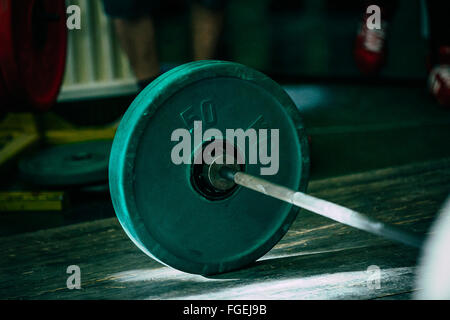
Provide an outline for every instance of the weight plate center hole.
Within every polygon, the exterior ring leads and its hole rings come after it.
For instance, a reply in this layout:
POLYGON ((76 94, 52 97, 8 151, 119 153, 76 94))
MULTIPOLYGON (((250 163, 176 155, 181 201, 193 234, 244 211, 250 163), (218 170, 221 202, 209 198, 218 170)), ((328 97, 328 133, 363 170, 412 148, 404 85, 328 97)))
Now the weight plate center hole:
POLYGON ((85 152, 81 152, 76 154, 75 154, 71 156, 71 160, 74 161, 80 161, 89 160, 93 158, 93 154, 91 153, 85 152))
POLYGON ((203 143, 202 147, 197 149, 193 154, 190 175, 190 181, 195 191, 208 200, 213 201, 223 200, 234 194, 239 187, 234 182, 222 176, 221 170, 225 167, 235 171, 245 171, 245 166, 239 152, 233 145, 225 140, 211 140, 203 143))

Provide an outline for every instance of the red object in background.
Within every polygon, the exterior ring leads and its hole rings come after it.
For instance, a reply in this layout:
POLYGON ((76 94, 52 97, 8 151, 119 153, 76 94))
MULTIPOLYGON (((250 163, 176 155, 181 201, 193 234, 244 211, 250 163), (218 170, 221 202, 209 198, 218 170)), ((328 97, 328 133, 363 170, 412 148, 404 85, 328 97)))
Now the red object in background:
POLYGON ((0 0, 0 70, 3 81, 3 95, 0 94, 2 104, 8 100, 15 107, 25 104, 39 110, 47 110, 55 102, 62 83, 66 60, 67 37, 65 0, 0 0))
POLYGON ((367 27, 367 20, 368 16, 366 15, 363 20, 357 35, 355 44, 354 53, 355 60, 358 68, 363 74, 370 75, 378 73, 384 65, 386 60, 386 35, 387 21, 381 21, 381 29, 374 29, 372 30, 367 27))
POLYGON ((436 65, 430 70, 428 81, 430 90, 440 104, 447 107, 450 107, 450 46, 440 46, 438 53, 438 60, 436 65))
POLYGON ((0 101, 6 101, 7 97, 7 92, 4 83, 2 75, 0 69, 0 101))

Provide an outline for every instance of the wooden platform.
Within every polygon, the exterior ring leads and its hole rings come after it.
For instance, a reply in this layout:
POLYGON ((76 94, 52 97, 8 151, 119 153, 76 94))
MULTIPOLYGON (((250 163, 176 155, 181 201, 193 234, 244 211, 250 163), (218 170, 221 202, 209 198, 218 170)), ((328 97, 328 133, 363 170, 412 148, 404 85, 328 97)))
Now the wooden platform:
MULTIPOLYGON (((0 238, 0 299, 390 299, 408 299, 416 289, 414 283, 417 262, 420 255, 418 250, 394 243, 339 224, 303 210, 283 240, 265 256, 247 269, 208 278, 179 272, 161 265, 145 255, 129 240, 115 218, 14 236, 0 238), (69 290, 66 286, 67 277, 66 270, 69 265, 78 265, 81 269, 81 290, 69 290), (379 290, 369 286, 370 276, 367 270, 370 265, 380 267, 381 277, 379 290)), ((450 158, 310 182, 309 193, 338 203, 414 231, 425 233, 450 190, 450 158)))

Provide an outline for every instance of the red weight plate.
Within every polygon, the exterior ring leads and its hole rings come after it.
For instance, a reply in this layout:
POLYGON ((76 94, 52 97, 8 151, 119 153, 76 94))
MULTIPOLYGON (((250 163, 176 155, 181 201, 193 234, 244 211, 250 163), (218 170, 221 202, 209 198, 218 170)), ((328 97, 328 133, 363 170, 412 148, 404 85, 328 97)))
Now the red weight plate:
POLYGON ((12 0, 0 0, 0 72, 2 76, 2 102, 5 102, 6 97, 12 94, 14 95, 18 81, 18 72, 14 56, 12 33, 12 0))
POLYGON ((1 69, 0 72, 0 116, 2 112, 2 111, 6 111, 6 108, 5 108, 9 102, 8 99, 9 101, 8 93, 5 87, 5 86, 1 72, 1 69))
POLYGON ((1 72, 0 73, 0 101, 4 102, 3 101, 3 98, 4 100, 7 96, 7 92, 4 84, 3 78, 1 72))
MULTIPOLYGON (((47 109, 53 104, 57 97, 63 78, 66 59, 67 34, 65 14, 65 2, 62 0, 34 0, 32 6, 28 6, 26 15, 18 10, 13 11, 13 20, 19 22, 14 25, 14 38, 18 64, 23 83, 23 88, 30 102, 39 109, 43 110, 47 109)), ((19 0, 23 3, 27 3, 30 0, 19 0)))
POLYGON ((0 61, 6 86, 16 101, 24 100, 36 109, 41 110, 47 110, 55 101, 62 83, 66 59, 67 34, 65 14, 65 2, 61 0, 0 0, 5 9, 0 16, 2 33, 0 44, 7 44, 0 57, 0 61))
POLYGON ((9 0, 0 0, 0 62, 0 114, 7 111, 7 107, 9 103, 9 93, 7 88, 3 79, 3 72, 1 63, 4 59, 5 55, 10 51, 6 50, 10 47, 7 46, 8 41, 8 37, 11 33, 8 28, 10 20, 9 11, 10 7, 9 4, 9 0))

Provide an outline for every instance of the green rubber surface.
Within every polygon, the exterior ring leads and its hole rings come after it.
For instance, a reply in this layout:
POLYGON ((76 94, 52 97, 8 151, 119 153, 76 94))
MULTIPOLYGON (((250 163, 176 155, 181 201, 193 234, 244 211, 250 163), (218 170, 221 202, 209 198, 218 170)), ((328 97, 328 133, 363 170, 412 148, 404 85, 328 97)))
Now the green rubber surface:
MULTIPOLYGON (((166 73, 151 83, 134 101, 122 119, 114 140, 110 158, 109 179, 111 196, 117 216, 126 233, 141 250, 162 263, 183 271, 198 274, 215 274, 241 268, 255 261, 271 249, 285 234, 296 216, 298 210, 290 205, 255 192, 240 188, 229 197, 219 201, 209 201, 194 190, 189 178, 190 164, 175 165, 171 160, 171 150, 178 143, 171 141, 172 132, 179 128, 191 129, 191 120, 201 117, 203 105, 213 106, 216 121, 203 121, 203 130, 214 127, 225 133, 225 129, 252 128, 280 129, 280 161, 278 174, 264 178, 291 188, 306 191, 309 168, 309 155, 306 136, 300 116, 294 103, 280 86, 263 74, 239 64, 220 61, 201 61, 182 65, 166 73)), ((261 164, 246 164, 246 173, 260 175, 261 164)), ((193 145, 192 150, 200 146, 193 145)))
POLYGON ((111 140, 100 140, 80 143, 76 143, 56 146, 48 147, 22 159, 19 163, 19 170, 22 178, 36 185, 45 186, 61 186, 88 185, 98 183, 105 183, 108 178, 108 166, 111 147, 111 140))

